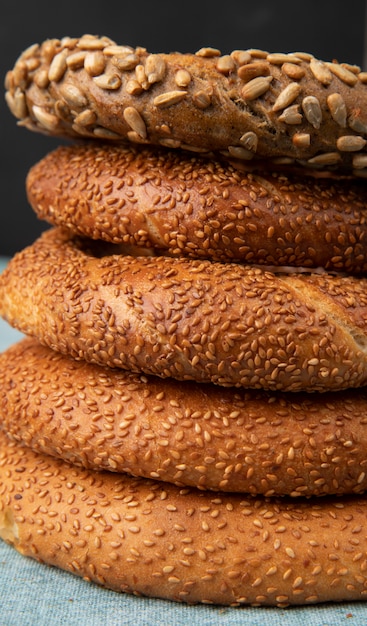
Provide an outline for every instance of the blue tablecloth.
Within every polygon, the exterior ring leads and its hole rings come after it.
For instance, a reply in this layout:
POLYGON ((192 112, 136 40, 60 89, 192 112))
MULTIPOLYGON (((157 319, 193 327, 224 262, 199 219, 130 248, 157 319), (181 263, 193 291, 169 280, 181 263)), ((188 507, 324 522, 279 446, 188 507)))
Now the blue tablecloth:
MULTIPOLYGON (((86 582, 70 574, 48 566, 40 564, 29 558, 22 557, 11 547, 0 541, 0 626, 123 626, 127 625, 142 626, 328 626, 367 626, 367 603, 358 603, 326 604, 303 608, 276 609, 243 607, 235 608, 181 605, 172 602, 142 598, 115 593, 86 582)), ((8 326, 4 321, 0 320, 0 350, 3 351, 8 346, 20 339, 21 334, 8 326)), ((4 266, 5 260, 0 258, 0 272, 4 266)))

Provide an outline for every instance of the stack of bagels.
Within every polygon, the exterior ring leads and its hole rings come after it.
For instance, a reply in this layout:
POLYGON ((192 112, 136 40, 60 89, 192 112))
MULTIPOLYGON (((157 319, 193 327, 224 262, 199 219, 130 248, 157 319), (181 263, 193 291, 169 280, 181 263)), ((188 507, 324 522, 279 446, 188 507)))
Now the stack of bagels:
POLYGON ((237 50, 226 56, 209 47, 192 54, 150 54, 144 49, 118 45, 107 37, 87 36, 46 41, 23 52, 6 78, 6 101, 21 126, 69 140, 32 167, 26 181, 29 202, 40 219, 52 224, 35 243, 14 256, 0 278, 0 315, 27 336, 0 355, 0 536, 22 553, 118 591, 195 603, 280 606, 363 599, 367 596, 367 286, 367 75, 353 65, 323 62, 306 53, 274 54, 258 50, 237 50))

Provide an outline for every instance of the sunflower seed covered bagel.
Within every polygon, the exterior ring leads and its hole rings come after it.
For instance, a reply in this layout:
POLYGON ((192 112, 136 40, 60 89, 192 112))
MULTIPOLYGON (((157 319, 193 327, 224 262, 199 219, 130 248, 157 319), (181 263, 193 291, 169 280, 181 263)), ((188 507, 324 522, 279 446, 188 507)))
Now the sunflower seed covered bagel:
POLYGON ((261 264, 315 267, 359 273, 367 271, 367 204, 361 182, 320 180, 267 171, 246 173, 218 161, 194 157, 178 151, 144 149, 89 143, 85 145, 63 146, 48 154, 30 170, 27 179, 28 198, 38 217, 56 225, 64 226, 81 235, 112 242, 157 248, 164 254, 226 261, 230 260, 261 264))
POLYGON ((275 54, 257 50, 237 50, 224 55, 214 48, 203 48, 195 54, 151 54, 144 48, 119 45, 107 37, 85 35, 79 38, 50 39, 32 46, 22 53, 6 78, 6 97, 9 108, 22 125, 30 129, 57 136, 102 139, 164 146, 206 152, 218 152, 230 157, 246 160, 255 158, 275 160, 280 158, 311 168, 345 168, 354 173, 365 175, 367 167, 367 118, 366 114, 367 76, 359 67, 343 63, 320 61, 308 53, 275 54))
POLYGON ((246 604, 283 606, 331 601, 364 600, 366 596, 366 537, 363 531, 367 522, 367 499, 363 496, 311 500, 267 499, 178 488, 161 482, 130 477, 126 475, 84 470, 10 442, 0 432, 0 536, 21 553, 117 591, 192 603, 235 605, 246 604))
POLYGON ((35 243, 16 255, 0 277, 0 313, 9 323, 25 333, 36 337, 44 344, 63 353, 94 363, 181 380, 194 380, 222 385, 288 391, 328 391, 361 386, 367 383, 366 329, 367 325, 367 279, 326 274, 274 273, 257 267, 168 257, 138 257, 114 254, 101 243, 70 236, 67 231, 56 228, 45 232, 35 243))
POLYGON ((0 425, 14 439, 38 452, 46 453, 88 469, 114 471, 170 482, 176 485, 273 496, 288 495, 293 497, 361 493, 367 489, 366 455, 367 439, 367 389, 340 392, 336 394, 286 394, 258 391, 224 389, 210 384, 204 385, 145 376, 77 361, 40 345, 38 341, 28 338, 10 348, 0 356, 0 425))

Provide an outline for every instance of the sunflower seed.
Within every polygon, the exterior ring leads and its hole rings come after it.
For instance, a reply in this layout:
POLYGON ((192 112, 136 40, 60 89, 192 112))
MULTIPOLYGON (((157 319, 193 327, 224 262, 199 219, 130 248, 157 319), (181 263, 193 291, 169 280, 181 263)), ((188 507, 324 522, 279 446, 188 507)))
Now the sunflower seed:
POLYGON ((28 116, 28 110, 25 95, 20 89, 17 89, 14 94, 14 96, 8 91, 6 92, 5 97, 8 106, 13 115, 18 119, 22 119, 28 116))
POLYGON ((49 81, 59 82, 63 77, 67 67, 66 58, 67 60, 68 50, 63 50, 55 56, 52 61, 49 68, 48 75, 49 81))
POLYGON ((351 129, 360 134, 367 134, 367 123, 358 116, 359 110, 355 111, 357 112, 352 112, 352 113, 348 119, 348 124, 351 129))
POLYGON ((170 148, 174 148, 175 149, 180 147, 181 146, 181 142, 178 140, 173 139, 169 138, 164 138, 159 140, 160 145, 170 148))
POLYGON ((315 96, 306 96, 302 102, 302 108, 304 112, 306 118, 311 125, 316 129, 320 128, 322 120, 322 113, 319 101, 315 96))
POLYGON ((118 90, 121 86, 121 77, 117 74, 104 74, 94 77, 93 79, 97 86, 103 89, 108 90, 118 90))
POLYGON ((358 76, 359 80, 364 84, 366 84, 367 82, 367 72, 360 72, 358 76))
POLYGON ((66 58, 67 67, 73 69, 73 70, 78 69, 84 66, 84 62, 87 52, 85 51, 77 51, 66 58))
POLYGON ((84 137, 94 137, 93 131, 92 130, 87 128, 82 125, 79 125, 75 123, 73 123, 72 126, 73 131, 79 135, 83 136, 84 137))
POLYGON ((331 83, 332 79, 332 74, 324 63, 318 59, 312 58, 309 65, 311 71, 314 77, 322 84, 327 86, 331 83))
POLYGON ((191 80, 191 76, 189 72, 185 69, 181 69, 176 72, 175 77, 175 82, 178 87, 187 87, 191 80))
POLYGON ((41 69, 34 75, 33 80, 34 84, 41 89, 43 89, 47 88, 49 84, 48 71, 45 69, 41 69))
POLYGON ((326 64, 332 73, 345 83, 350 86, 354 86, 358 81, 358 77, 352 72, 343 66, 336 63, 327 62, 326 64))
POLYGON ((194 103, 198 108, 203 109, 207 108, 211 103, 211 94, 203 90, 201 90, 192 95, 192 99, 194 103))
POLYGON ((266 76, 270 75, 270 70, 268 64, 260 61, 260 62, 249 63, 240 67, 237 72, 238 77, 246 83, 253 79, 257 77, 266 76))
POLYGON ((299 110, 301 106, 297 105, 293 105, 284 109, 283 113, 278 117, 279 121, 289 124, 296 125, 302 123, 302 115, 299 110))
POLYGON ((140 114, 135 108, 130 106, 125 108, 123 114, 125 120, 132 130, 136 132, 141 138, 145 139, 147 135, 147 131, 145 122, 140 114))
POLYGON ((91 51, 87 53, 85 59, 84 63, 84 67, 87 72, 90 76, 97 76, 101 75, 104 71, 106 62, 102 51, 98 50, 96 51, 91 51))
POLYGON ((270 52, 258 49, 255 49, 251 48, 253 49, 248 49, 247 51, 251 56, 253 58, 266 59, 269 53, 270 52))
POLYGON ((367 142, 363 137, 354 135, 347 135, 338 138, 336 144, 338 149, 343 152, 352 152, 361 150, 366 146, 367 142))
POLYGON ((139 62, 139 57, 134 53, 132 53, 122 57, 116 56, 112 58, 112 62, 119 70, 124 71, 135 69, 139 62))
POLYGON ((144 90, 140 83, 135 79, 130 79, 126 84, 125 88, 126 92, 130 95, 137 95, 141 94, 144 90))
POLYGON ((299 80, 304 77, 305 73, 305 71, 303 68, 298 66, 293 63, 292 63, 287 62, 282 65, 282 72, 286 75, 293 80, 299 80))
POLYGON ((34 116, 39 123, 46 129, 51 132, 55 131, 59 124, 59 118, 55 115, 46 111, 46 110, 41 107, 37 105, 33 105, 32 109, 34 116))
POLYGON ((342 127, 346 127, 347 111, 346 106, 343 97, 337 93, 332 93, 327 98, 327 104, 332 117, 337 124, 342 127))
POLYGON ((217 62, 216 67, 219 72, 224 74, 228 74, 235 69, 235 63, 231 56, 229 55, 225 55, 218 58, 217 62))
POLYGON ((301 88, 299 84, 295 82, 291 82, 282 91, 277 98, 272 108, 274 112, 281 110, 287 107, 297 98, 301 91, 301 88))
POLYGON ((258 144, 258 138, 256 134, 252 131, 249 131, 245 133, 245 134, 241 136, 240 141, 243 147, 252 152, 256 152, 258 144))
POLYGON ((331 152, 329 153, 324 153, 308 159, 307 163, 311 165, 334 165, 338 163, 341 159, 340 153, 336 152, 331 152))
POLYGON ((57 117, 62 120, 69 122, 71 122, 73 119, 69 106, 62 100, 57 100, 55 103, 54 108, 54 112, 57 117))
POLYGON ((231 52, 231 58, 240 66, 244 65, 248 63, 252 60, 252 58, 248 51, 240 50, 235 50, 231 52))
POLYGON ((74 122, 76 125, 84 127, 89 126, 95 123, 97 119, 97 116, 95 112, 90 109, 86 109, 80 113, 77 117, 75 117, 74 122))
POLYGON ((166 63, 164 59, 160 55, 156 54, 152 54, 147 57, 145 65, 145 70, 147 78, 149 84, 157 83, 163 79, 166 71, 166 63))
POLYGON ((103 50, 103 54, 106 56, 125 56, 134 52, 134 50, 132 47, 128 46, 114 45, 109 45, 111 46, 106 46, 103 50))
POLYGON ((138 81, 143 88, 145 90, 149 89, 149 84, 145 70, 145 68, 142 64, 138 64, 135 69, 136 80, 138 81))
POLYGON ((99 126, 98 126, 93 129, 93 135, 99 138, 106 139, 121 139, 120 135, 106 128, 99 126))
POLYGON ((243 160, 249 160, 253 159, 254 155, 254 152, 245 148, 238 146, 228 146, 228 151, 230 155, 230 156, 243 160))
POLYGON ((153 102, 154 106, 161 108, 167 107, 177 103, 184 99, 187 95, 188 92, 183 90, 181 91, 176 91, 172 91, 166 92, 154 98, 153 102))
POLYGON ((306 133, 297 133, 293 135, 292 140, 293 145, 300 148, 306 148, 310 146, 310 142, 311 138, 310 139, 310 134, 306 133))
POLYGON ((195 52, 196 56, 208 58, 220 56, 221 54, 220 50, 219 50, 215 48, 208 47, 204 47, 195 52))
POLYGON ((60 92, 62 96, 67 103, 68 104, 73 107, 83 107, 87 106, 88 102, 87 98, 77 86, 72 83, 65 83, 60 87, 60 92))
POLYGON ((146 143, 144 138, 139 134, 135 131, 132 130, 127 132, 127 137, 129 140, 130 141, 136 143, 146 143))
POLYGON ((367 168, 367 154, 360 154, 356 155, 353 155, 352 161, 353 165, 354 168, 358 169, 367 168))
POLYGON ((276 65, 281 65, 286 62, 290 62, 298 64, 302 61, 297 57, 291 54, 277 53, 269 53, 266 58, 269 63, 276 65))
POLYGON ((77 44, 77 47, 86 50, 102 50, 106 47, 107 43, 104 39, 96 37, 92 35, 85 35, 81 37, 77 44))
POLYGON ((249 81, 242 89, 241 94, 244 100, 249 101, 253 100, 263 95, 269 88, 272 78, 271 76, 266 77, 262 76, 261 77, 257 77, 249 81))

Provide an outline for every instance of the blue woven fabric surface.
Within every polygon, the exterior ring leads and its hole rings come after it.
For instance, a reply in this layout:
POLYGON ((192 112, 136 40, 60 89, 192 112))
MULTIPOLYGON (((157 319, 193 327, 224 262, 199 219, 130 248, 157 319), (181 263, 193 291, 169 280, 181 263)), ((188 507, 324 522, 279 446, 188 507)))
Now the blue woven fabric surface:
MULTIPOLYGON (((115 593, 84 581, 70 574, 19 555, 14 549, 0 540, 0 626, 123 626, 127 625, 144 626, 315 626, 367 626, 367 603, 341 603, 282 609, 245 607, 235 608, 204 606, 190 606, 167 601, 143 598, 115 593)), ((0 319, 0 352, 23 336, 0 319)), ((7 261, 0 258, 0 272, 7 261)))

